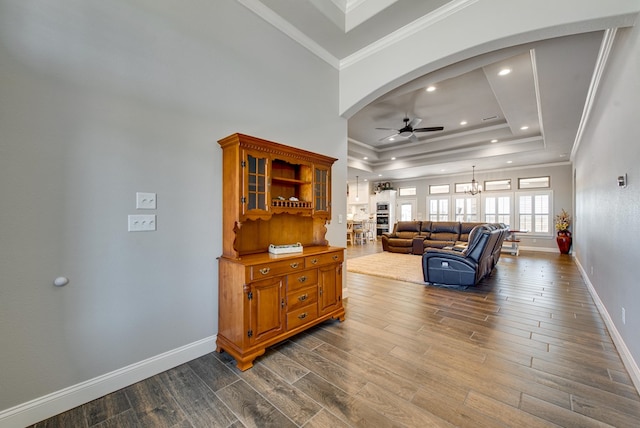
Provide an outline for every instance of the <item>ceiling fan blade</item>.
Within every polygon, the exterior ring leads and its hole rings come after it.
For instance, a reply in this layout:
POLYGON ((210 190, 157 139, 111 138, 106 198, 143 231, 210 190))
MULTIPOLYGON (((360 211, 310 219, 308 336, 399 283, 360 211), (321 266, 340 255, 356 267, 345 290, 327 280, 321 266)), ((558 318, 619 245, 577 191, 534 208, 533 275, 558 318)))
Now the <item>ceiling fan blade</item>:
POLYGON ((419 140, 417 136, 413 133, 407 138, 411 141, 414 142, 418 142, 419 140))
POLYGON ((432 127, 418 128, 414 129, 414 132, 425 132, 436 131, 440 131, 444 129, 444 127, 440 126, 434 126, 436 127, 432 127))
POLYGON ((386 130, 397 131, 397 129, 395 128, 374 128, 377 130, 386 130))
POLYGON ((422 120, 422 119, 415 117, 417 118, 412 119, 408 124, 409 127, 413 128, 419 124, 422 120))
POLYGON ((377 141, 383 141, 399 135, 400 134, 396 133, 392 135, 390 135, 388 136, 380 139, 377 141))

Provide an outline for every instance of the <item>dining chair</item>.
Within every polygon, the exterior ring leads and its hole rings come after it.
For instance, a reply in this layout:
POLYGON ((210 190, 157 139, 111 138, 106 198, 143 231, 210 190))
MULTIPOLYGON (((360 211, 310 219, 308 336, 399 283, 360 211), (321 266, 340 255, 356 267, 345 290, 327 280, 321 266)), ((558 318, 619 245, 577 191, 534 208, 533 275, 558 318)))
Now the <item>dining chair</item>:
POLYGON ((347 243, 349 243, 352 245, 354 245, 354 225, 352 221, 348 221, 347 224, 347 243))

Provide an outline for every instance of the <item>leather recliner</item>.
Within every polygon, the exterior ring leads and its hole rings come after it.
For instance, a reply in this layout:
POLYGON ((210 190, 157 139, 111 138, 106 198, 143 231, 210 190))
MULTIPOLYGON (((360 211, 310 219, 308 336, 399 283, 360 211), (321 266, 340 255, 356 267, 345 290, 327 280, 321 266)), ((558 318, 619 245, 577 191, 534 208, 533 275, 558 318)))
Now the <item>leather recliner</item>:
POLYGON ((422 262, 424 281, 433 284, 468 286, 475 285, 482 279, 490 274, 495 266, 494 253, 495 248, 501 246, 506 234, 506 229, 495 225, 483 224, 474 228, 469 235, 469 242, 467 248, 463 251, 448 250, 428 247, 422 257, 422 262))
POLYGON ((420 221, 401 221, 399 222, 395 223, 393 233, 383 234, 381 238, 383 251, 409 254, 413 252, 413 239, 419 236, 421 223, 420 221))

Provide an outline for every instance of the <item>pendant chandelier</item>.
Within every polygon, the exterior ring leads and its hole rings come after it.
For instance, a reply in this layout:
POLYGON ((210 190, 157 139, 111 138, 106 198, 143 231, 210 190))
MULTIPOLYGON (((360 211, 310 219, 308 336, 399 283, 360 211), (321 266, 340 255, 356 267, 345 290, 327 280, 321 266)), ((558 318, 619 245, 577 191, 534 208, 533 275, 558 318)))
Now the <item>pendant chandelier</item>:
POLYGON ((471 186, 469 190, 465 190, 465 193, 474 196, 482 192, 481 188, 478 183, 475 179, 475 165, 472 166, 473 170, 473 174, 472 177, 471 186))

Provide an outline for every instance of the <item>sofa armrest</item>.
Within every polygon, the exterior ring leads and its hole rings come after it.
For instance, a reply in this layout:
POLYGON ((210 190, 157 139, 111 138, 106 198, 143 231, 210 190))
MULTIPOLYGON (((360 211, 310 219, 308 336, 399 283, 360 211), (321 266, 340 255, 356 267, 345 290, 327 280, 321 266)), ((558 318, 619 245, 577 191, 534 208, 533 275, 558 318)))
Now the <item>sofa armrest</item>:
POLYGON ((389 251, 389 239, 394 237, 394 234, 390 232, 383 232, 380 236, 382 244, 382 247, 383 251, 389 251))
POLYGON ((412 245, 412 254, 417 255, 422 255, 424 252, 424 236, 418 236, 413 238, 412 245))

